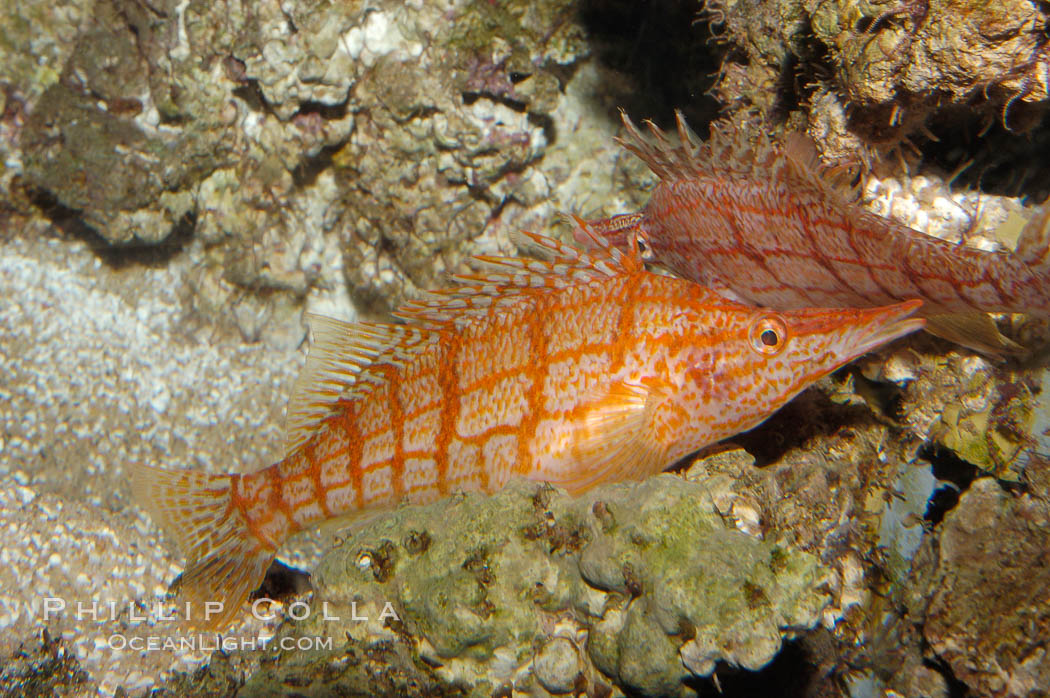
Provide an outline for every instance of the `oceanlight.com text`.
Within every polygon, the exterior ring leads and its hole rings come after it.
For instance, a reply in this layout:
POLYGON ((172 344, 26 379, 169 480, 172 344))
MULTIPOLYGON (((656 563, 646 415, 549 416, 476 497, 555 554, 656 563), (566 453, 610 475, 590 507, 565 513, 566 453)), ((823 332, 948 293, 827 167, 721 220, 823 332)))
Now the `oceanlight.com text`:
POLYGON ((222 636, 218 634, 198 634, 167 636, 126 636, 122 634, 112 634, 106 639, 110 649, 120 651, 129 650, 137 652, 168 651, 181 651, 208 652, 221 650, 225 652, 250 651, 266 648, 270 643, 275 644, 283 651, 333 650, 333 641, 332 637, 311 636, 274 638, 270 637, 250 637, 222 636))

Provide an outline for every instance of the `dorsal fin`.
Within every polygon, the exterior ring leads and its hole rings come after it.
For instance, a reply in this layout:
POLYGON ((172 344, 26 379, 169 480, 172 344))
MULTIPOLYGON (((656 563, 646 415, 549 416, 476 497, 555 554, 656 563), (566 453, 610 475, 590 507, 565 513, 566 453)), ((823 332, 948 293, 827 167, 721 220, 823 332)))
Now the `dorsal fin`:
POLYGON ((729 123, 711 124, 709 139, 701 142, 689 127, 680 111, 675 112, 678 142, 669 139, 658 126, 648 119, 644 122, 652 137, 645 137, 622 109, 621 118, 626 131, 626 137, 615 139, 619 144, 642 159, 654 174, 665 180, 681 179, 721 172, 743 174, 757 173, 768 174, 767 170, 776 163, 780 153, 761 131, 751 134, 729 123))
POLYGON ((457 286, 427 294, 424 298, 406 303, 393 314, 407 324, 358 323, 352 324, 316 315, 309 316, 313 339, 307 361, 302 371, 289 404, 287 445, 290 452, 303 443, 315 430, 316 424, 332 413, 337 402, 358 399, 384 383, 381 370, 368 370, 380 364, 400 367, 440 340, 439 330, 454 329, 481 316, 497 316, 525 306, 522 296, 533 296, 560 288, 645 271, 635 246, 627 253, 614 247, 584 220, 574 217, 575 234, 588 240, 592 248, 588 252, 539 234, 523 232, 517 240, 518 245, 543 259, 479 256, 472 258, 475 272, 452 276, 457 286))
POLYGON ((801 177, 813 177, 820 172, 822 165, 815 143, 805 133, 791 132, 785 138, 783 152, 786 163, 793 173, 801 177))
POLYGON ((669 138, 651 121, 644 121, 652 136, 645 137, 621 109, 621 117, 627 134, 625 138, 616 138, 617 142, 643 160, 654 174, 665 180, 677 180, 720 173, 766 179, 786 178, 803 186, 844 195, 848 200, 857 198, 857 188, 851 182, 856 179, 856 162, 830 167, 821 162, 815 143, 807 134, 793 132, 786 135, 784 146, 777 145, 764 132, 757 130, 753 133, 730 122, 712 123, 708 140, 701 143, 688 126, 681 112, 675 111, 678 143, 669 138))
POLYGON ((680 130, 681 142, 677 144, 668 139, 660 128, 648 119, 644 121, 652 135, 651 139, 644 136, 635 125, 625 111, 621 109, 620 114, 626 133, 624 138, 615 138, 616 142, 640 158, 654 174, 664 180, 671 180, 699 174, 703 171, 701 156, 690 137, 691 132, 685 124, 684 119, 679 119, 679 123, 687 130, 680 130))
POLYGON ((782 150, 783 156, 779 165, 771 174, 789 182, 792 186, 804 189, 820 191, 825 194, 834 193, 836 188, 833 182, 825 179, 824 174, 826 168, 821 160, 815 143, 807 134, 793 132, 786 135, 782 150))
POLYGON ((822 161, 816 143, 808 134, 800 132, 791 132, 785 135, 782 151, 783 157, 773 169, 779 176, 800 187, 819 190, 827 196, 841 197, 847 202, 857 201, 862 193, 863 182, 860 159, 850 159, 834 165, 829 165, 822 161))
POLYGON ((308 319, 313 338, 306 363, 297 380, 287 411, 287 452, 291 452, 309 438, 318 423, 331 413, 338 401, 359 398, 383 382, 370 371, 364 381, 359 380, 363 370, 378 363, 399 366, 435 342, 437 338, 428 328, 405 325, 374 323, 347 323, 331 318, 308 313, 308 319))
POLYGON ((471 257, 472 273, 451 275, 456 286, 427 294, 424 298, 407 303, 394 312, 395 316, 424 327, 441 327, 449 323, 458 324, 477 317, 496 314, 520 304, 522 297, 574 285, 585 284, 595 280, 637 273, 644 269, 635 245, 625 252, 613 246, 584 220, 573 216, 576 239, 586 239, 592 249, 585 251, 549 237, 529 232, 522 232, 514 237, 517 245, 541 259, 482 255, 471 257))

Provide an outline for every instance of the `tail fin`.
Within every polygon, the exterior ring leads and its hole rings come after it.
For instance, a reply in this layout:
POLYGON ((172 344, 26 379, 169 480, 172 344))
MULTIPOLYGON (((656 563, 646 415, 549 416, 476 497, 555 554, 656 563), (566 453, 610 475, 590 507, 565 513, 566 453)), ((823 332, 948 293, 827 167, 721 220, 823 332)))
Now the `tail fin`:
POLYGON ((184 470, 168 470, 147 466, 136 466, 132 476, 132 489, 136 502, 149 511, 155 523, 175 539, 187 559, 179 590, 181 599, 191 602, 188 625, 208 630, 220 630, 229 624, 253 590, 260 585, 276 551, 265 545, 252 534, 241 511, 233 506, 231 488, 234 476, 209 474, 184 470))

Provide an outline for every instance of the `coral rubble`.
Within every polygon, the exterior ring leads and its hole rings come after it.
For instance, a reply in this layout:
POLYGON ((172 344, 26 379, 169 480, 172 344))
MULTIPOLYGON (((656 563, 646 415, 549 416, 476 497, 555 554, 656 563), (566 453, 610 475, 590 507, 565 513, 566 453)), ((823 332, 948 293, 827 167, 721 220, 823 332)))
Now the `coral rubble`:
POLYGON ((326 556, 317 570, 309 618, 281 630, 288 637, 335 637, 335 649, 262 664, 245 689, 277 684, 294 685, 307 692, 336 693, 359 686, 361 658, 378 651, 390 656, 387 664, 375 667, 371 681, 402 686, 408 675, 417 687, 435 681, 487 694, 509 690, 537 695, 584 691, 627 691, 642 695, 681 694, 685 679, 710 675, 720 661, 758 670, 778 653, 783 639, 815 625, 829 599, 825 587, 826 571, 815 557, 772 539, 742 532, 718 514, 706 484, 663 474, 642 483, 603 486, 586 498, 574 499, 551 487, 521 481, 493 496, 465 495, 423 507, 406 507, 361 528, 326 556), (382 617, 388 603, 398 618, 382 617))

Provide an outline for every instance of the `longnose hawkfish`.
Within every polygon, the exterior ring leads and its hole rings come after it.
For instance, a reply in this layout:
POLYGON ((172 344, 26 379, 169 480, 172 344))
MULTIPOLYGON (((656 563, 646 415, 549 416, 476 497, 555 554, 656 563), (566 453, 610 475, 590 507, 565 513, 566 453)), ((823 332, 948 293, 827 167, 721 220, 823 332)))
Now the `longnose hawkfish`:
POLYGON ((862 208, 819 160, 813 143, 803 134, 791 134, 781 147, 764 138, 755 143, 731 126, 712 128, 710 139, 700 143, 676 113, 679 139, 671 139, 649 121, 652 138, 645 138, 626 115, 622 114, 627 136, 618 142, 643 160, 659 180, 642 212, 592 222, 592 226, 618 246, 639 245, 644 257, 739 301, 782 310, 805 307, 871 307, 914 298, 923 299, 928 331, 989 353, 1009 352, 1020 347, 999 334, 987 312, 1050 314, 1050 264, 1047 235, 1050 230, 1050 206, 1045 206, 1026 224, 1015 253, 987 251, 935 238, 862 208))
POLYGON ((187 554, 180 590, 195 609, 210 599, 226 603, 206 628, 231 621, 290 534, 333 517, 435 500, 457 491, 497 491, 514 476, 546 481, 578 494, 602 482, 642 478, 660 472, 684 456, 721 439, 756 426, 805 387, 854 358, 921 327, 924 321, 912 317, 920 301, 862 310, 809 309, 780 313, 738 304, 692 282, 646 271, 637 252, 614 249, 579 219, 577 232, 593 244, 591 253, 537 234, 523 233, 520 241, 545 259, 475 257, 475 272, 453 277, 459 285, 402 306, 396 314, 405 324, 349 324, 313 317, 313 345, 289 409, 288 455, 274 465, 246 474, 212 474, 139 466, 133 479, 135 496, 187 554))

